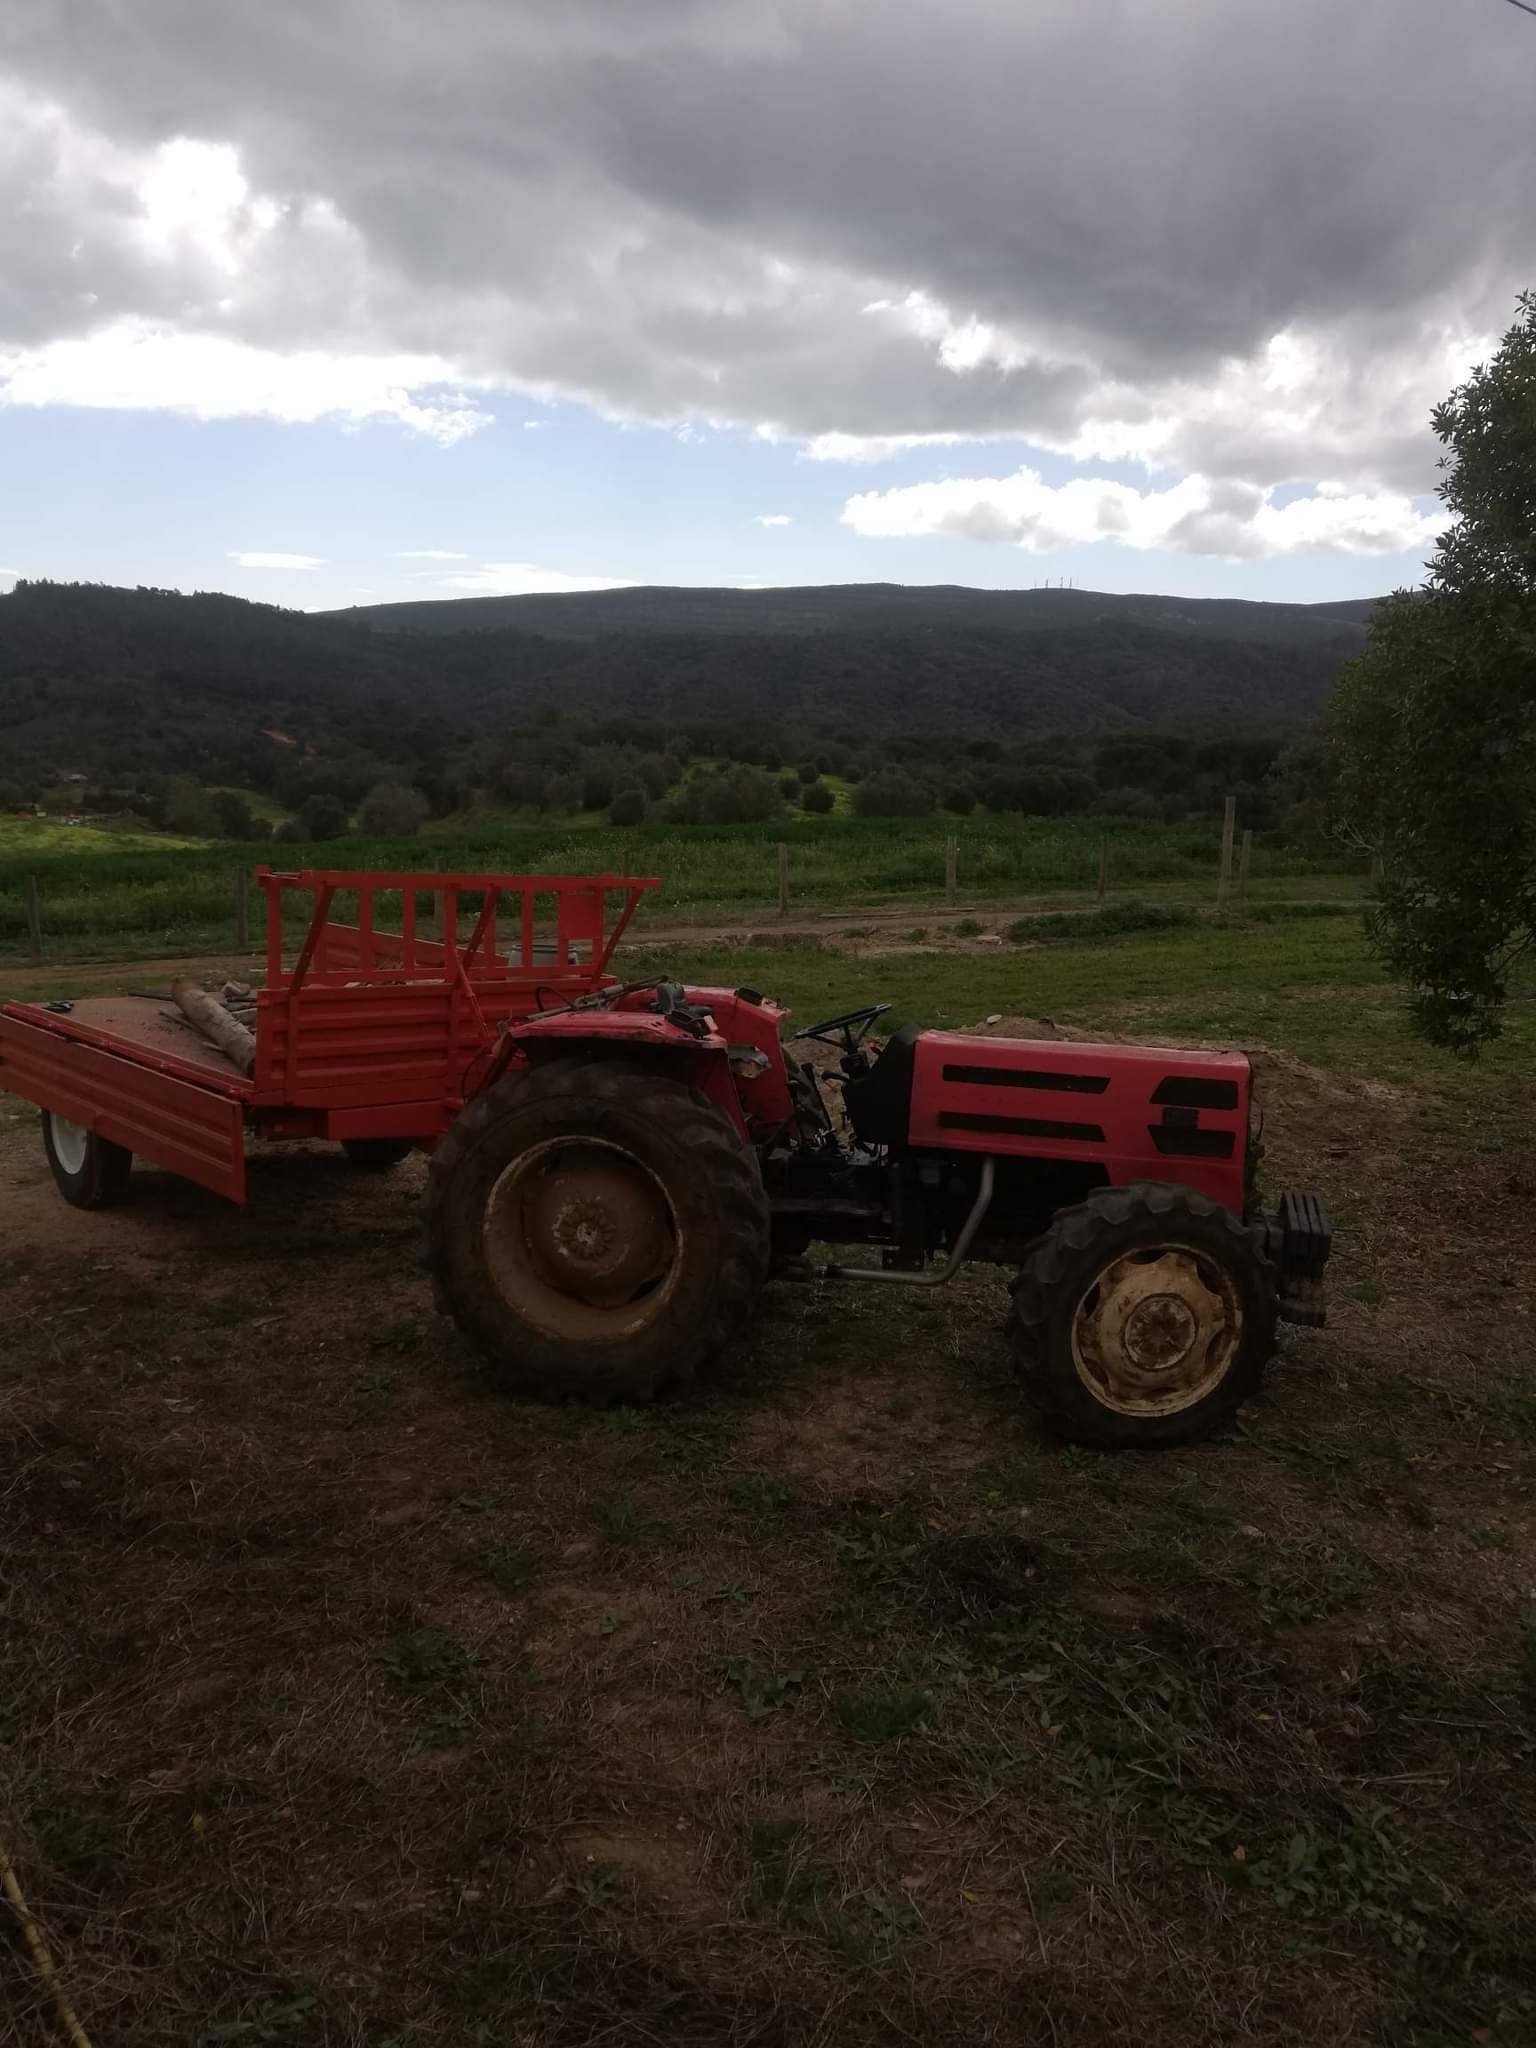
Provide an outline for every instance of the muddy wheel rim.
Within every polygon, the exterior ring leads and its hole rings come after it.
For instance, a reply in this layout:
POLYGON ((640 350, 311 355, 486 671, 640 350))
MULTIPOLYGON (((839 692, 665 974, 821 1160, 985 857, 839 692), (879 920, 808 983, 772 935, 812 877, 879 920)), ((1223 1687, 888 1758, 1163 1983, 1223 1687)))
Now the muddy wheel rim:
POLYGON ((55 1156, 64 1172, 72 1177, 79 1175, 84 1169, 90 1134, 85 1128, 50 1112, 50 1133, 55 1156))
POLYGON ((1228 1373, 1243 1336, 1243 1309, 1233 1278, 1214 1261, 1190 1247, 1170 1244, 1124 1253, 1108 1263, 1082 1295, 1072 1319, 1072 1357, 1077 1374, 1097 1401, 1118 1413, 1141 1417, 1173 1414, 1190 1407, 1214 1390, 1228 1373))
POLYGON ((529 1149, 504 1170, 489 1193, 483 1228, 486 1268, 501 1298, 521 1317, 550 1337, 572 1341, 618 1340, 635 1335, 659 1317, 675 1289, 681 1270, 682 1231, 664 1184, 633 1152, 609 1140, 584 1138, 550 1140, 529 1149))

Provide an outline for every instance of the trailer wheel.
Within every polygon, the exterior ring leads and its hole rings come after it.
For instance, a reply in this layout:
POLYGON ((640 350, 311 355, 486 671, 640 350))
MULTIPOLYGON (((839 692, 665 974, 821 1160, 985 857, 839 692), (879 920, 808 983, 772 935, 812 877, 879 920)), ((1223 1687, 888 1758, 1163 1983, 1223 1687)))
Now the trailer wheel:
POLYGON ((92 1210, 114 1205, 125 1198, 132 1164, 132 1153, 49 1110, 40 1115, 44 1148, 55 1183, 64 1199, 77 1208, 92 1210))
POLYGON ((343 1140, 342 1146, 348 1160, 352 1165, 368 1171, 384 1171, 392 1169, 409 1157, 415 1148, 413 1141, 376 1138, 343 1140))
POLYGON ((1066 1437, 1106 1448, 1159 1448, 1200 1438, 1225 1422, 1256 1389, 1274 1346, 1276 1309, 1272 1277, 1250 1230, 1227 1209, 1183 1187, 1150 1182, 1102 1191, 1062 1213, 1031 1249, 1013 1289, 1009 1342, 1025 1393, 1066 1437))
POLYGON ((688 1381, 742 1328, 766 1276, 769 1252, 769 1206, 755 1159, 722 1111, 685 1083, 639 1063, 600 1059, 559 1059, 503 1080, 466 1108, 432 1158, 427 1208, 428 1254, 437 1299, 484 1356, 498 1386, 551 1398, 645 1400, 688 1381))

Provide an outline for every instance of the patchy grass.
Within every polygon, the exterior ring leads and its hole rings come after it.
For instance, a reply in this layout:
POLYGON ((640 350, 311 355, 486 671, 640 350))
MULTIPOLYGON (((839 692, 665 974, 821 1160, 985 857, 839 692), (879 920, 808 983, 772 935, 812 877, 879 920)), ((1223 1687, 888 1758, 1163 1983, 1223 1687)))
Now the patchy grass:
POLYGON ((129 853, 169 853, 208 846, 208 842, 150 830, 135 821, 73 825, 52 817, 24 817, 0 813, 0 862, 55 861, 61 857, 100 855, 116 856, 129 853))
POLYGON ((866 959, 856 950, 625 949, 634 973, 665 971, 705 985, 754 985, 790 1002, 799 1025, 876 998, 893 998, 892 1028, 907 1021, 949 1028, 977 1025, 990 1014, 1143 1037, 1279 1046, 1328 1069, 1430 1090, 1422 1111, 1427 1118, 1498 1117, 1510 1089, 1523 1089, 1536 1063, 1536 1007, 1525 990, 1507 1012, 1505 1036, 1474 1065, 1462 1065, 1425 1046, 1409 1029, 1403 996, 1369 950, 1357 915, 1268 923, 1203 921, 1165 931, 1003 951, 888 953, 866 959))
MULTIPOLYGON (((227 2041, 808 2048, 847 2043, 1324 2044, 1517 2048, 1536 2032, 1527 1869, 1536 1826, 1536 1417, 1529 1386, 1534 1251, 1521 1161, 1536 1134, 1527 1024, 1480 1069, 1446 1069, 1416 1048, 1347 919, 1201 930, 994 957, 697 954, 686 971, 786 988, 806 1019, 880 988, 918 1017, 943 1001, 1130 1030, 1213 1029, 1290 1046, 1266 1077, 1270 1177, 1317 1186, 1341 1216, 1331 1329, 1286 1340, 1265 1389, 1227 1439, 1148 1459, 1062 1450, 1018 1402, 1000 1336, 1001 1278, 980 1269, 916 1301, 814 1282, 770 1288, 749 1340, 685 1403, 593 1413, 496 1398, 430 1305, 415 1264, 422 1168, 358 1177, 321 1147, 258 1158, 248 1214, 148 1171, 121 1212, 81 1216, 52 1196, 30 1116, 0 1104, 1 1320, 9 1369, 0 1393, 0 1626, 4 1632, 0 1827, 89 2029, 118 2048, 227 2041)), ((18 2041, 50 2039, 37 1991, 13 1952, 0 1959, 18 2041)))

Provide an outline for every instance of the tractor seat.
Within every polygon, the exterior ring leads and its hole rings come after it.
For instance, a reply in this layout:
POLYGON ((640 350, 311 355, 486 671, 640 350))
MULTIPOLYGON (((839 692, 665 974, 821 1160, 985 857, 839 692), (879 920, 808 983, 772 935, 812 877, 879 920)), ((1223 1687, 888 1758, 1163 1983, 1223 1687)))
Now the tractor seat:
POLYGON ((866 1145, 899 1146, 907 1142, 915 1071, 915 1051, 922 1027, 910 1024, 892 1035, 867 1073, 844 1083, 844 1106, 857 1140, 866 1145))

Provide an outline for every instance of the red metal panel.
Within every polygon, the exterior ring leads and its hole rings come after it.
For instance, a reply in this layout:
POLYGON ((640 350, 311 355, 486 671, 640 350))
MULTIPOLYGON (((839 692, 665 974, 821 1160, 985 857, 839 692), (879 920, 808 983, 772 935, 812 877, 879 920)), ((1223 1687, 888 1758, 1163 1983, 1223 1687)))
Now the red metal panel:
POLYGON ((143 1159, 243 1204, 246 1194, 242 1101, 235 1095, 138 1062, 23 1018, 17 1005, 0 1010, 0 1086, 99 1134, 143 1159))
POLYGON ((454 1000, 457 985, 440 982, 375 982, 351 988, 305 987, 295 992, 258 993, 256 1102, 334 1108, 456 1099, 465 1068, 486 1046, 503 1021, 529 1015, 541 990, 547 1004, 558 1004, 589 992, 589 982, 551 974, 543 979, 476 983, 474 991, 486 1028, 482 1030, 468 1002, 454 1000))
POLYGON ((1241 1054, 1056 1041, 1025 1041, 932 1031, 917 1040, 910 1138, 915 1146, 1102 1164, 1112 1185, 1141 1180, 1173 1182, 1193 1188, 1242 1214, 1251 1068, 1241 1054), (1189 1082, 1204 1102, 1188 1106, 1189 1082))

